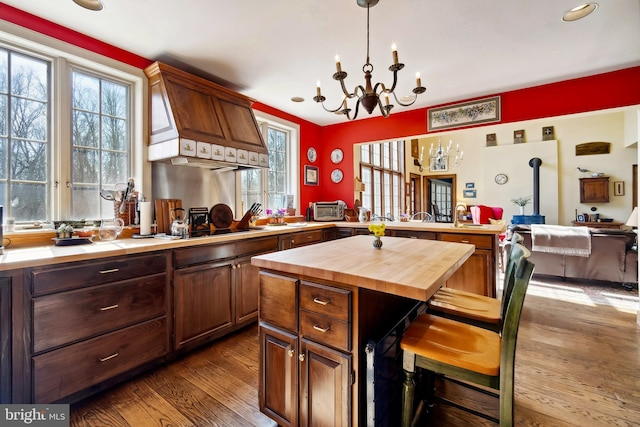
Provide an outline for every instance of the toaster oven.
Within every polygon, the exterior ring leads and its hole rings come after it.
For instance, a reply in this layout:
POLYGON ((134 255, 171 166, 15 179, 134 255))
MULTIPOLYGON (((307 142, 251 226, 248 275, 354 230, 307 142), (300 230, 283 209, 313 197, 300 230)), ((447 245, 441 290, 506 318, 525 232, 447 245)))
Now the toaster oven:
POLYGON ((333 202, 317 202, 313 204, 313 212, 315 221, 340 221, 344 220, 344 203, 340 201, 335 201, 333 202))

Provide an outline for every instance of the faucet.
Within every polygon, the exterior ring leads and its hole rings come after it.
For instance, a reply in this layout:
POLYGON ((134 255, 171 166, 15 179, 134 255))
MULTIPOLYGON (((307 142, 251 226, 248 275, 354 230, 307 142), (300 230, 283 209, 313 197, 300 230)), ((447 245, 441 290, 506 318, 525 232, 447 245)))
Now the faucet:
POLYGON ((464 211, 468 210, 466 204, 462 203, 458 203, 455 208, 454 211, 454 227, 461 227, 460 223, 459 222, 459 218, 458 211, 464 211))
POLYGON ((422 222, 434 222, 433 220, 433 216, 431 213, 427 212, 417 212, 412 215, 410 219, 413 220, 418 216, 420 215, 424 215, 424 217, 422 220, 422 222))
POLYGON ((393 217, 389 214, 388 215, 388 216, 373 215, 371 218, 371 221, 377 220, 386 221, 394 221, 393 217))

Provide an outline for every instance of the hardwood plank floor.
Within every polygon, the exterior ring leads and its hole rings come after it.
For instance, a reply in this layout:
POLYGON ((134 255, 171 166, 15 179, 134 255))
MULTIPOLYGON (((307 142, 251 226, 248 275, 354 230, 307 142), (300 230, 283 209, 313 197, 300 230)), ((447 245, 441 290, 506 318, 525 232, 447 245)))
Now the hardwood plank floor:
MULTIPOLYGON (((636 312, 611 306, 585 304, 560 300, 539 295, 527 294, 520 329, 516 360, 516 426, 584 427, 608 426, 640 426, 640 328, 636 322, 636 312)), ((257 326, 251 326, 175 361, 71 406, 71 426, 273 426, 277 425, 258 411, 258 347, 257 326)), ((436 407, 430 424, 438 426, 490 426, 495 424, 468 415, 450 407, 436 407)), ((482 405, 497 407, 497 401, 490 399, 482 405)))

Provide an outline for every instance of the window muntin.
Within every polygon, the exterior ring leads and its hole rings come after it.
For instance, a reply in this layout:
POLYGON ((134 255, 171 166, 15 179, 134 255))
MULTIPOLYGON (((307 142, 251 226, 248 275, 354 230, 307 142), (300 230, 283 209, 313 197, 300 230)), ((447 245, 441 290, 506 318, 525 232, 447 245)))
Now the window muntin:
POLYGON ((297 133, 295 128, 290 128, 284 123, 278 123, 272 120, 263 121, 258 117, 269 154, 269 169, 246 169, 239 172, 239 200, 245 211, 254 203, 261 203, 263 212, 269 209, 287 208, 287 195, 294 195, 294 203, 298 193, 297 183, 298 179, 298 164, 296 160, 298 153, 297 133))
POLYGON ((51 62, 18 52, 0 48, 0 202, 4 207, 4 215, 14 217, 17 222, 44 219, 47 215, 50 162, 50 109, 51 87, 50 82, 51 62))
POLYGON ((101 198, 99 194, 101 189, 122 190, 130 175, 130 89, 128 84, 116 82, 91 73, 72 70, 72 145, 71 158, 72 172, 71 177, 72 217, 77 218, 99 218, 113 215, 114 203, 101 198))
POLYGON ((400 140, 381 143, 360 145, 360 177, 365 186, 363 194, 362 206, 370 209, 373 215, 398 217, 402 211, 402 205, 404 188, 403 184, 404 156, 404 141, 400 140))

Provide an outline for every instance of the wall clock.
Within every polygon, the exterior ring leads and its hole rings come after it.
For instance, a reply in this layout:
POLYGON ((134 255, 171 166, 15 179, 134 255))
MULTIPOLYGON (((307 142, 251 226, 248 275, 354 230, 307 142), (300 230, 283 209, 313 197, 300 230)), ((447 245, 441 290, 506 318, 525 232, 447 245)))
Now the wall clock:
POLYGON ((508 181, 508 177, 507 175, 503 173, 500 173, 495 176, 495 181, 498 185, 502 185, 506 183, 508 181))
POLYGON ((331 173, 331 179, 333 183, 338 183, 342 181, 343 177, 343 172, 339 169, 334 169, 331 173))
POLYGON ((335 164, 336 164, 340 163, 343 159, 343 152, 341 149, 337 148, 331 152, 331 161, 335 164))
POLYGON ((307 157, 310 162, 315 162, 317 158, 317 154, 316 150, 312 147, 307 150, 307 157))

